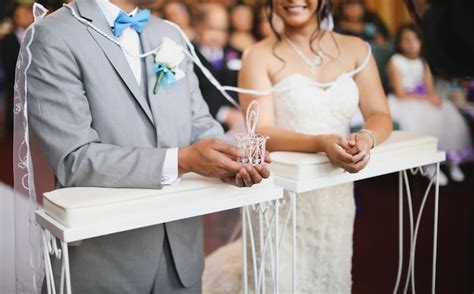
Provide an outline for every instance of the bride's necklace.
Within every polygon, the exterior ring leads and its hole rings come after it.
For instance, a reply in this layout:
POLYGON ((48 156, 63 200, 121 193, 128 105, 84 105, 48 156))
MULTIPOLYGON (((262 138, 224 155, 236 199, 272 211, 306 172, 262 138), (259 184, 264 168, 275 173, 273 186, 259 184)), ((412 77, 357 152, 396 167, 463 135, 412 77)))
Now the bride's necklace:
POLYGON ((285 40, 295 52, 306 64, 309 68, 313 75, 316 71, 317 67, 321 65, 323 61, 322 55, 325 54, 321 51, 315 52, 315 56, 312 60, 305 56, 305 54, 292 42, 289 39, 286 35, 282 35, 285 40))

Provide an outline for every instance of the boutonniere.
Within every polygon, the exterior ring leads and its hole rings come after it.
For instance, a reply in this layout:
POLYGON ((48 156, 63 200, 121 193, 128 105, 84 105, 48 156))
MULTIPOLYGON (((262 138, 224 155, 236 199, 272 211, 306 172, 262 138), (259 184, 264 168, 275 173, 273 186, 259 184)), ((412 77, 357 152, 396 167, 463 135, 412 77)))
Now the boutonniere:
POLYGON ((162 43, 160 47, 155 54, 155 63, 153 69, 157 77, 154 88, 154 95, 159 91, 160 87, 166 88, 169 85, 174 84, 178 80, 185 76, 185 72, 178 67, 185 57, 182 46, 177 45, 174 41, 166 37, 164 37, 162 43))

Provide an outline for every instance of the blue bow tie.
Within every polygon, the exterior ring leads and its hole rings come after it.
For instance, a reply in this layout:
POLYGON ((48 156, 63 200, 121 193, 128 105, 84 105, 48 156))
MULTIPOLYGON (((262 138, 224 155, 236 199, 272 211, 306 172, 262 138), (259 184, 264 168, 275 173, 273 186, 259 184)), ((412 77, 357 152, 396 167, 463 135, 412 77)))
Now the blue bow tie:
POLYGON ((114 25, 114 33, 115 37, 119 37, 126 28, 130 27, 134 29, 139 33, 141 33, 151 14, 150 10, 146 9, 139 11, 135 16, 129 16, 123 11, 121 11, 115 20, 114 25))

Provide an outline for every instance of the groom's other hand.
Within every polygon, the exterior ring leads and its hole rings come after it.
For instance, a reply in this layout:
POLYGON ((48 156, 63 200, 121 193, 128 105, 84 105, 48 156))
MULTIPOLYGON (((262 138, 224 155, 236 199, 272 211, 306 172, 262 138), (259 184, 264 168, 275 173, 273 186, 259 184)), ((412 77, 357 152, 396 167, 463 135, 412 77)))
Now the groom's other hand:
POLYGON ((190 146, 178 149, 178 170, 180 175, 190 172, 194 172, 204 176, 219 178, 235 177, 236 174, 239 173, 244 166, 236 161, 238 157, 243 155, 241 151, 237 147, 225 143, 216 139, 208 139, 204 140, 201 140, 190 146))
MULTIPOLYGON (((259 166, 255 166, 247 165, 242 168, 235 176, 231 176, 222 178, 223 181, 229 184, 234 185, 240 187, 250 187, 261 182, 264 179, 270 177, 270 172, 265 165, 259 166)), ((269 164, 272 161, 268 152, 266 152, 265 157, 265 163, 269 164)))

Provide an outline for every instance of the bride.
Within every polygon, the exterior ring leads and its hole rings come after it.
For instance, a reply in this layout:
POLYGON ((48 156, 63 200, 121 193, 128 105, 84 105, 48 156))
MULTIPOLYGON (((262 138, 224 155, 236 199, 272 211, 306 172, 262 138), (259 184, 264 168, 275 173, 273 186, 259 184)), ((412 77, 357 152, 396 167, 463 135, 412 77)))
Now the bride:
MULTIPOLYGON (((270 151, 325 152, 333 164, 352 173, 358 172, 366 166, 370 158, 370 149, 383 142, 390 134, 393 126, 375 62, 368 44, 357 38, 342 35, 320 28, 321 21, 329 14, 328 0, 268 0, 270 15, 277 15, 283 22, 283 27, 279 30, 274 29, 274 35, 250 47, 245 53, 239 79, 239 87, 259 90, 275 87, 283 90, 264 97, 241 95, 240 101, 244 110, 252 100, 258 100, 261 110, 256 132, 270 136, 267 147, 270 151), (359 106, 365 121, 363 128, 356 133, 350 133, 349 123, 359 106)), ((353 184, 351 183, 297 195, 297 269, 297 293, 351 293, 352 240, 355 212, 353 184)), ((291 243, 290 234, 286 234, 280 255, 280 289, 282 293, 290 293, 292 288, 291 277, 291 243)), ((212 269, 207 269, 204 278, 205 291, 215 285, 217 276, 225 275, 222 267, 211 277, 212 269)), ((231 289, 230 281, 235 279, 230 278, 222 282, 223 289, 231 289)), ((269 282, 265 289, 272 288, 269 282)), ((223 250, 215 254, 225 254, 223 250)), ((285 218, 281 216, 282 226, 285 218)), ((210 258, 219 259, 218 255, 210 258)))

